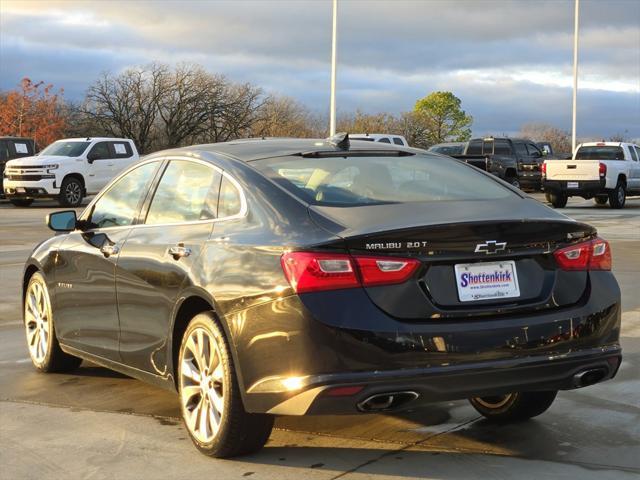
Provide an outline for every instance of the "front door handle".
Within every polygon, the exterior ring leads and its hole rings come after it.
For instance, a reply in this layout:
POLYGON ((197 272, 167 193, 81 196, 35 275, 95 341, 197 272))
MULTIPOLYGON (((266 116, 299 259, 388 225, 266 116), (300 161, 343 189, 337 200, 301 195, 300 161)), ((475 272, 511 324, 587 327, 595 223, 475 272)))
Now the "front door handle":
POLYGON ((171 256, 176 260, 178 260, 183 257, 187 257, 192 253, 191 249, 181 244, 179 244, 176 246, 170 247, 168 251, 171 256))
POLYGON ((110 245, 111 244, 104 244, 100 249, 100 250, 106 258, 107 257, 118 254, 120 250, 118 246, 114 244, 110 245))

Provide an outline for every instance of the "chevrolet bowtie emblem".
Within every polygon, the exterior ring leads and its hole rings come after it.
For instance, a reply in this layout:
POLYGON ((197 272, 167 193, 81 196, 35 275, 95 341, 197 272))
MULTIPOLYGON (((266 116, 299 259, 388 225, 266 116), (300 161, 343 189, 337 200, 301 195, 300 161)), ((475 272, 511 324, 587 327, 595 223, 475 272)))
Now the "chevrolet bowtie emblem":
POLYGON ((475 253, 479 253, 492 254, 503 251, 506 249, 507 242, 499 242, 492 240, 481 244, 477 244, 475 249, 475 253))

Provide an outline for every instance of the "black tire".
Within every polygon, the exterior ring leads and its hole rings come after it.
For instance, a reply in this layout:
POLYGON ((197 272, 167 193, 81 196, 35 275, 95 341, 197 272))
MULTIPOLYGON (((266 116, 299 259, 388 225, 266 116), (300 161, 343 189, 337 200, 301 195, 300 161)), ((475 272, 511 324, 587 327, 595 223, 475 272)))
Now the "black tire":
POLYGON ((44 276, 39 272, 35 272, 30 279, 27 288, 23 307, 25 324, 25 330, 29 352, 33 365, 38 371, 46 373, 57 372, 68 372, 74 370, 80 366, 82 359, 68 354, 63 351, 60 346, 55 331, 55 326, 50 299, 44 276), (28 304, 34 284, 39 285, 43 290, 44 297, 42 302, 43 308, 46 312, 48 325, 48 336, 46 348, 42 348, 45 353, 42 359, 36 358, 32 352, 29 332, 34 330, 30 327, 37 325, 37 320, 30 314, 31 310, 28 304))
POLYGON ((594 200, 597 205, 605 205, 608 201, 609 200, 607 195, 599 195, 595 197, 594 196, 594 200))
POLYGON ((513 186, 519 189, 521 189, 521 185, 517 176, 508 176, 510 177, 506 177, 505 180, 507 182, 513 186))
POLYGON ((610 207, 614 209, 619 209, 623 208, 626 202, 626 186, 623 182, 619 181, 615 189, 609 192, 608 196, 610 207))
POLYGON ((10 203, 17 207, 28 207, 32 204, 34 200, 32 199, 10 199, 10 203))
POLYGON ((549 193, 547 198, 554 208, 564 208, 568 202, 568 198, 566 194, 558 193, 549 193))
MULTIPOLYGON (((183 336, 179 353, 177 369, 177 380, 180 397, 181 409, 184 424, 195 446, 204 454, 218 458, 227 458, 252 453, 262 448, 268 440, 273 427, 274 419, 273 415, 249 413, 245 411, 241 396, 234 364, 224 332, 212 312, 206 312, 197 315, 190 321, 183 336), (187 345, 192 334, 197 335, 198 330, 206 332, 216 343, 223 372, 223 381, 218 387, 223 393, 222 403, 224 407, 220 417, 218 430, 210 441, 204 442, 199 439, 189 426, 188 416, 195 410, 190 411, 187 402, 183 400, 183 368, 186 356, 188 364, 190 352, 187 345)), ((201 394, 198 404, 208 405, 201 394)), ((206 374, 212 378, 215 367, 206 374)), ((202 371, 199 378, 203 378, 202 371)), ((187 380, 191 381, 187 375, 187 380)))
POLYGON ((537 416, 545 412, 552 404, 557 394, 557 391, 537 391, 535 392, 517 392, 507 395, 487 397, 476 397, 468 399, 472 406, 481 414, 489 420, 500 423, 505 423, 521 421, 537 416))
POLYGON ((59 204, 64 207, 70 207, 75 208, 81 205, 84 195, 84 191, 82 183, 77 177, 67 177, 62 182, 58 199, 59 204))

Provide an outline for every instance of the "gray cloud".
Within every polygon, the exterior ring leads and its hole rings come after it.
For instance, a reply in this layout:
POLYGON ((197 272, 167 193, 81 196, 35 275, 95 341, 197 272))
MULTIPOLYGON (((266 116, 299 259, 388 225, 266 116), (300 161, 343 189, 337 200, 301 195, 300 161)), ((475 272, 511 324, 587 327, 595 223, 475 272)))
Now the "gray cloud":
MULTIPOLYGON (((353 110, 397 112, 410 109, 418 98, 435 89, 453 90, 463 101, 464 106, 475 118, 475 133, 514 132, 525 121, 549 121, 564 129, 570 126, 573 1, 364 1, 340 0, 339 37, 339 111, 353 110)), ((0 7, 0 88, 11 88, 25 75, 64 86, 67 98, 78 99, 102 70, 119 71, 129 66, 154 61, 199 63, 236 81, 250 81, 270 92, 289 95, 307 104, 312 109, 325 114, 328 100, 330 23, 330 2, 324 0, 292 1, 81 1, 15 2, 4 0, 0 7)), ((581 80, 579 126, 584 135, 609 135, 627 130, 631 136, 640 137, 640 1, 581 1, 581 80)))

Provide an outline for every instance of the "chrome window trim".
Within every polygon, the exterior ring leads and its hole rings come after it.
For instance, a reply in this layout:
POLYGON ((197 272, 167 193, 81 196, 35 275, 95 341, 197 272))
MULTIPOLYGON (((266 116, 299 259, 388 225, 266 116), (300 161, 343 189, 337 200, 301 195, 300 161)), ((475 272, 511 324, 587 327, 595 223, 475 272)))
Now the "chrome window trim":
MULTIPOLYGON (((79 218, 84 220, 97 201, 111 189, 114 184, 131 171, 148 163, 178 160, 187 161, 201 164, 213 169, 220 173, 223 177, 227 178, 236 189, 240 196, 240 211, 236 214, 220 218, 182 222, 150 224, 143 223, 119 226, 104 227, 93 229, 102 231, 105 230, 116 231, 116 229, 167 226, 194 225, 219 222, 244 218, 247 215, 248 209, 246 198, 244 191, 235 178, 219 167, 207 161, 187 156, 182 155, 178 156, 172 156, 156 157, 139 162, 127 169, 112 180, 99 195, 90 202, 80 215, 79 218)), ((151 202, 154 202, 152 197, 151 202)))

